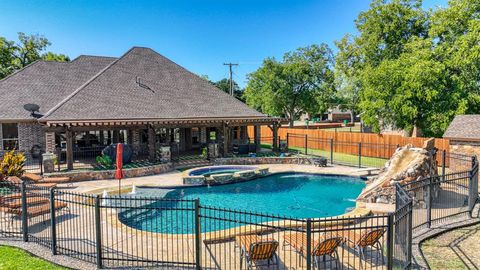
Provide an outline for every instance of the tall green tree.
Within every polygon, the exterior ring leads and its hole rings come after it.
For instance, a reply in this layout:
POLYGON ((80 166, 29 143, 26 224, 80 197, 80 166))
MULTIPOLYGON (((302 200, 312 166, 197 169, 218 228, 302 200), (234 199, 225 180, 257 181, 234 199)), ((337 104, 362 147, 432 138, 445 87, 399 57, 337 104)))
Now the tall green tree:
POLYGON ((295 120, 303 113, 323 113, 328 107, 334 92, 333 56, 332 52, 326 44, 320 44, 301 48, 285 54, 282 61, 278 61, 274 58, 268 58, 264 60, 262 65, 259 69, 248 76, 248 83, 244 94, 247 104, 264 113, 271 115, 284 116, 288 118, 291 126, 293 126, 295 120))
POLYGON ((51 45, 47 38, 39 35, 27 35, 19 31, 18 36, 18 42, 10 41, 3 37, 0 37, 0 79, 5 77, 14 72, 32 63, 37 60, 42 59, 53 61, 67 61, 71 60, 67 56, 46 51, 47 47, 51 45))
POLYGON ((441 136, 455 114, 478 111, 479 97, 479 31, 479 0, 451 0, 447 8, 428 11, 422 9, 420 0, 377 0, 372 2, 370 9, 361 13, 356 21, 357 35, 348 35, 337 43, 339 50, 336 59, 337 83, 340 93, 344 93, 351 104, 358 104, 358 109, 363 112, 362 119, 377 131, 387 126, 406 130, 418 135, 423 134, 427 136, 441 136), (355 102, 355 97, 359 97, 360 102, 355 102))
MULTIPOLYGON (((225 78, 216 82, 213 82, 214 85, 223 91, 227 93, 230 93, 230 79, 225 78)), ((244 101, 243 96, 243 91, 239 86, 235 80, 233 80, 233 93, 236 98, 242 101, 244 101)))

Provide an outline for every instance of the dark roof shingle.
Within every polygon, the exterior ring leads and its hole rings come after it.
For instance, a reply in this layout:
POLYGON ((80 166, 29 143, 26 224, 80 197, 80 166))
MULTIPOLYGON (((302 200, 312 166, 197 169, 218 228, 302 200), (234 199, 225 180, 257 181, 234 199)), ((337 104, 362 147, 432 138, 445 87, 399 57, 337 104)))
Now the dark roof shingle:
POLYGON ((50 121, 71 120, 114 120, 137 119, 173 119, 266 117, 260 113, 215 87, 205 80, 190 72, 163 56, 148 48, 134 47, 121 57, 110 65, 54 108, 48 112, 42 120, 50 121))
POLYGON ((2 103, 0 107, 0 120, 27 120, 32 119, 29 112, 22 107, 28 103, 33 103, 40 106, 40 114, 44 114, 69 95, 73 90, 77 88, 117 58, 90 56, 80 56, 70 62, 62 62, 40 61, 35 62, 23 69, 1 80, 0 81, 0 95, 2 103))
POLYGON ((469 139, 476 140, 480 140, 480 115, 476 114, 477 115, 457 115, 450 124, 443 136, 445 138, 469 139))

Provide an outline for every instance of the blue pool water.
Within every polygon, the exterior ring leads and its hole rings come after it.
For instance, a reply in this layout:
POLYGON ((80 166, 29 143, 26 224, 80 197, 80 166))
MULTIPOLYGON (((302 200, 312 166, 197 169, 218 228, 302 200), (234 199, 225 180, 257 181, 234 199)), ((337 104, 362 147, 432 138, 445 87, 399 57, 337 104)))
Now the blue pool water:
MULTIPOLYGON (((359 195, 365 184, 363 180, 355 177, 289 173, 287 174, 277 174, 251 181, 217 186, 207 187, 180 188, 171 190, 153 189, 138 189, 137 196, 155 196, 164 195, 164 199, 180 199, 189 200, 199 198, 201 205, 245 211, 300 218, 315 218, 332 216, 345 213, 346 209, 355 206, 355 198, 359 195)), ((193 233, 193 220, 194 214, 192 210, 179 211, 171 209, 192 209, 192 202, 171 202, 159 201, 146 206, 146 210, 125 210, 119 214, 120 220, 131 227, 143 230, 166 233, 193 233)), ((217 220, 205 218, 201 227, 204 232, 230 228, 243 225, 242 222, 232 222, 239 219, 248 222, 249 216, 202 209, 205 215, 227 220, 217 220)), ((262 222, 279 219, 275 217, 266 217, 261 220, 255 218, 254 222, 262 222)))
POLYGON ((210 167, 195 169, 189 172, 190 177, 191 176, 203 176, 207 177, 213 174, 232 173, 244 170, 255 170, 256 168, 257 167, 249 166, 213 166, 211 167, 210 167))

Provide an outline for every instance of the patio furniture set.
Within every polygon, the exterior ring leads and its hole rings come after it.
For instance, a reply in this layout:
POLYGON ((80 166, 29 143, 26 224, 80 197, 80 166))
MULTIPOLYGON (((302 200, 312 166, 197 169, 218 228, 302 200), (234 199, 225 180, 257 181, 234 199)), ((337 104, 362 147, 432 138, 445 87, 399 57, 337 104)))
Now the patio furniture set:
MULTIPOLYGON (((382 241, 382 237, 385 233, 385 229, 375 229, 359 233, 352 230, 337 228, 340 231, 335 231, 330 238, 322 233, 319 238, 311 240, 310 255, 312 256, 314 269, 319 269, 321 262, 327 264, 327 257, 331 257, 330 261, 334 261, 337 269, 340 262, 340 258, 338 254, 338 247, 344 244, 353 249, 358 255, 360 259, 360 268, 364 267, 362 262, 366 262, 366 256, 367 248, 370 248, 372 252, 380 252, 381 256, 382 264, 384 264, 384 258, 382 241)), ((241 253, 240 260, 240 269, 242 269, 244 260, 247 269, 252 269, 259 266, 278 266, 279 262, 277 252, 279 242, 272 238, 255 235, 242 235, 235 238, 236 245, 240 247, 241 253)), ((284 234, 283 247, 284 249, 289 246, 304 259, 306 259, 308 247, 307 234, 298 232, 293 233, 284 234)))

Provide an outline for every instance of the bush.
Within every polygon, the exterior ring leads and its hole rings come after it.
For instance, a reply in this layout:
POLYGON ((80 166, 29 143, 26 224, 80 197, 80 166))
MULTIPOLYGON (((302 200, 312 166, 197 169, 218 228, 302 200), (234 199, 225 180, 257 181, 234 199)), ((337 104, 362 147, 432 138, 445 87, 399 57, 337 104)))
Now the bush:
POLYGON ((23 169, 25 162, 26 159, 23 153, 17 152, 14 151, 16 150, 12 150, 5 153, 1 161, 0 168, 0 178, 8 177, 9 176, 15 176, 19 177, 24 173, 24 169, 23 169))
POLYGON ((112 167, 113 163, 112 159, 107 155, 103 155, 101 156, 97 156, 96 158, 96 162, 100 165, 104 167, 108 168, 112 167))
POLYGON ((208 151, 207 147, 203 147, 202 149, 201 156, 202 158, 206 159, 208 156, 208 151))

